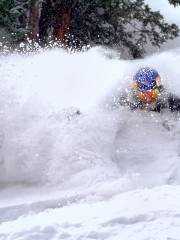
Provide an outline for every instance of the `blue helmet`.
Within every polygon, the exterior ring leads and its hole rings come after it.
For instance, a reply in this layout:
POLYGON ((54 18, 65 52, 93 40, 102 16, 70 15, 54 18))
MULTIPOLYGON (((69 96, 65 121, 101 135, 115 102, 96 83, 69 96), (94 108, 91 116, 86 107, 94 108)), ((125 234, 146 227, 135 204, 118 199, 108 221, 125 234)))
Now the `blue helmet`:
POLYGON ((157 87, 157 78, 159 78, 159 75, 157 71, 148 67, 145 67, 138 70, 134 77, 134 81, 135 81, 137 85, 137 89, 140 91, 146 91, 151 90, 157 87))

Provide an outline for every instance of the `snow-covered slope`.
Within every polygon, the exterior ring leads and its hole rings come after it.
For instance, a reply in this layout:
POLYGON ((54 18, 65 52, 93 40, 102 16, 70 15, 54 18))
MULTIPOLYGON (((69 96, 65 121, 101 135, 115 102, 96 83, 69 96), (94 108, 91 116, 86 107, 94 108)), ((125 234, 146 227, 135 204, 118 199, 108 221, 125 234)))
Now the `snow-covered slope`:
POLYGON ((112 107, 114 99, 122 89, 128 85, 135 71, 142 66, 151 66, 159 70, 164 85, 171 91, 180 96, 179 68, 180 60, 180 49, 155 55, 142 60, 134 61, 125 61, 107 58, 102 54, 103 50, 95 48, 86 53, 68 54, 60 50, 53 50, 25 56, 15 55, 1 56, 0 75, 0 177, 0 239, 114 239, 134 239, 180 239, 180 148, 180 123, 178 114, 165 111, 161 114, 140 111, 132 112, 122 107, 116 109, 112 107), (76 114, 78 109, 81 114, 76 114))

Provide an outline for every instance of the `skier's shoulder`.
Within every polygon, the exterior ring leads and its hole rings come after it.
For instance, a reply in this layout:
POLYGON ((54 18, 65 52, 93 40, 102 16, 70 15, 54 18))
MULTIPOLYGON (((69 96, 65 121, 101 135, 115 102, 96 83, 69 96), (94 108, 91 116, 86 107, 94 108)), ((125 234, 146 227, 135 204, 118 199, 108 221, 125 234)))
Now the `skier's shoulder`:
POLYGON ((171 111, 180 111, 180 96, 179 98, 176 94, 170 93, 169 93, 168 97, 168 101, 169 107, 171 111))
POLYGON ((162 85, 159 87, 160 97, 166 99, 167 105, 168 103, 168 108, 172 111, 180 111, 180 97, 179 97, 175 94, 170 91, 162 85))

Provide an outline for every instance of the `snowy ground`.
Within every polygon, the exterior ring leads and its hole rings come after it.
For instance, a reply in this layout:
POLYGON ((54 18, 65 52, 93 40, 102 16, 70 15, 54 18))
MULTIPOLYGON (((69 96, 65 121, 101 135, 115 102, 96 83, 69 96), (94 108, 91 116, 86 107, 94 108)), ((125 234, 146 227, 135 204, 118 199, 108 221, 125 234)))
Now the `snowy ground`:
POLYGON ((1 58, 0 73, 1 77, 0 112, 0 240, 62 239, 77 240, 83 239, 134 240, 180 240, 180 121, 178 115, 165 111, 161 114, 140 111, 132 112, 125 108, 113 109, 113 100, 120 90, 128 85, 134 72, 141 66, 152 66, 159 70, 164 85, 171 91, 180 96, 179 68, 180 60, 180 49, 152 56, 140 61, 123 61, 105 58, 99 49, 93 49, 86 53, 68 55, 61 50, 54 50, 28 56, 13 55, 1 58), (73 114, 80 108, 81 115, 73 114))

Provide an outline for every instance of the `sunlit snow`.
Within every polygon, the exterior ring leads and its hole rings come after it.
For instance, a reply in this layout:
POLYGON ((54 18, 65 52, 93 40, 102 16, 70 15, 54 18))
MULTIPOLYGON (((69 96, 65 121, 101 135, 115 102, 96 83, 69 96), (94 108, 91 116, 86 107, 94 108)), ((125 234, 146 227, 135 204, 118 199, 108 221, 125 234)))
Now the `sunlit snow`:
POLYGON ((180 121, 177 113, 172 113, 166 110, 161 113, 137 111, 133 112, 126 107, 113 108, 113 101, 124 88, 128 87, 134 73, 139 67, 148 66, 156 68, 161 76, 163 85, 180 98, 180 49, 153 55, 145 59, 128 61, 105 57, 110 53, 104 54, 105 49, 95 48, 87 52, 70 54, 60 49, 48 50, 36 54, 22 55, 13 54, 0 57, 0 190, 0 239, 5 240, 39 239, 44 240, 54 239, 85 240, 93 239, 124 240, 148 240, 180 239, 180 121), (76 114, 77 109, 81 114, 76 114))

